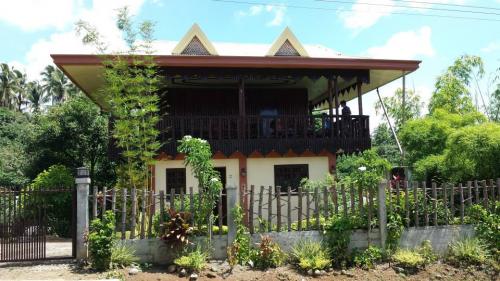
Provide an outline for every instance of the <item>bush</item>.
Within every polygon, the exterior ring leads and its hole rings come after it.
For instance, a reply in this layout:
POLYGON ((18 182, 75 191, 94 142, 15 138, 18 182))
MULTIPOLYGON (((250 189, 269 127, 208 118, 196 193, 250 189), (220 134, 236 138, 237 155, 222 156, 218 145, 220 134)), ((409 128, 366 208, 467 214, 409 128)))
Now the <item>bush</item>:
POLYGON ((477 238, 467 238, 462 240, 454 242, 449 246, 448 261, 456 265, 461 266, 476 265, 480 265, 487 262, 489 257, 487 249, 485 245, 482 241, 477 238))
POLYGON ((261 241, 257 250, 256 255, 253 259, 255 260, 255 266, 259 268, 264 269, 271 267, 277 267, 283 265, 286 259, 286 255, 281 249, 279 245, 275 242, 268 236, 261 236, 261 241))
POLYGON ((129 266, 134 263, 138 261, 138 259, 135 255, 135 250, 130 247, 130 246, 123 244, 114 243, 114 244, 111 250, 111 254, 110 267, 113 268, 123 268, 129 266))
POLYGON ((345 217, 341 215, 335 215, 326 222, 323 234, 324 234, 326 240, 325 241, 330 249, 333 256, 332 257, 337 265, 342 265, 349 261, 348 247, 350 242, 350 236, 353 230, 363 225, 363 220, 356 216, 345 217))
POLYGON ((35 178, 30 186, 34 191, 52 189, 64 189, 69 191, 67 192, 59 192, 52 194, 49 196, 41 196, 32 198, 35 204, 44 204, 46 212, 48 231, 52 234, 63 237, 72 237, 70 232, 71 226, 72 214, 71 210, 72 206, 72 196, 71 189, 74 184, 74 179, 71 172, 67 167, 60 165, 55 165, 48 168, 48 170, 42 172, 35 178))
POLYGON ((437 260, 437 256, 438 255, 434 254, 432 246, 430 241, 428 240, 424 240, 418 250, 419 254, 425 259, 427 265, 428 264, 429 264, 436 261, 437 260))
POLYGON ((91 222, 89 235, 88 238, 89 250, 92 266, 94 268, 98 270, 106 270, 110 267, 112 251, 114 239, 115 217, 112 211, 106 211, 102 219, 96 219, 91 222))
POLYGON ((493 206, 491 211, 486 210, 483 206, 477 205, 472 206, 469 212, 472 221, 475 225, 475 233, 478 238, 485 244, 490 251, 492 256, 496 258, 497 261, 500 261, 500 202, 497 201, 495 205, 493 206))
POLYGON ((254 249, 252 249, 250 239, 250 235, 247 229, 243 224, 243 212, 241 206, 237 205, 232 210, 234 218, 235 225, 237 229, 236 232, 236 236, 234 240, 227 250, 228 257, 228 261, 231 266, 238 264, 244 265, 251 261, 251 260, 255 255, 254 249))
POLYGON ((327 268, 331 265, 330 254, 327 247, 325 247, 322 243, 309 240, 299 240, 292 248, 291 255, 291 259, 293 263, 297 265, 300 269, 305 271, 318 269, 319 270, 327 268))
POLYGON ((394 254, 392 257, 393 262, 397 265, 407 270, 407 271, 411 271, 413 272, 418 270, 422 268, 426 265, 426 261, 424 257, 418 252, 414 250, 402 249, 398 249, 394 254))
POLYGON ((184 255, 174 260, 174 263, 180 267, 190 271, 199 271, 203 269, 206 265, 206 261, 208 257, 207 253, 203 252, 200 247, 197 247, 194 251, 188 252, 184 255))
POLYGON ((169 209, 169 214, 170 220, 166 223, 164 236, 163 234, 162 239, 172 248, 181 248, 184 246, 189 244, 189 236, 192 232, 192 228, 188 222, 191 215, 186 212, 177 212, 172 209, 169 209))
POLYGON ((365 251, 360 251, 354 254, 353 262, 355 266, 360 267, 364 269, 369 269, 373 268, 376 263, 381 261, 383 257, 383 254, 382 249, 379 248, 374 246, 371 246, 364 250, 365 251))

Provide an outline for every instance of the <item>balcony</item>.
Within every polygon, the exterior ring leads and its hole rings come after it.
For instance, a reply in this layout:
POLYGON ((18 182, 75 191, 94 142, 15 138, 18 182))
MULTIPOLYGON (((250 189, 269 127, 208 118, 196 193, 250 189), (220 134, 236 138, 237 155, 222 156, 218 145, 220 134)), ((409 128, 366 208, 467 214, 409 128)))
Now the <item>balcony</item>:
POLYGON ((237 151, 247 155, 255 151, 265 154, 274 151, 283 154, 291 150, 296 153, 301 153, 308 150, 317 154, 325 150, 332 153, 342 150, 346 153, 361 151, 370 147, 369 117, 364 115, 354 115, 346 117, 334 115, 330 116, 324 115, 289 115, 267 116, 254 115, 240 116, 165 116, 159 121, 160 139, 164 145, 161 150, 169 155, 176 155, 177 140, 186 135, 206 139, 210 144, 214 152, 219 151, 227 155, 237 151))

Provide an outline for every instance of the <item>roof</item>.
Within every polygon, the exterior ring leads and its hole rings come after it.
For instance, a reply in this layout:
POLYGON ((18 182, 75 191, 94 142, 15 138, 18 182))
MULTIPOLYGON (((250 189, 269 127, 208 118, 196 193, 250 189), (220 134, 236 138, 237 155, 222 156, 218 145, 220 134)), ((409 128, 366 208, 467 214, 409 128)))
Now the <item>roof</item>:
MULTIPOLYGON (((180 41, 157 41, 152 44, 155 51, 155 61, 159 67, 203 70, 210 69, 276 70, 301 73, 309 71, 363 71, 368 73, 369 83, 362 83, 362 94, 366 93, 399 78, 404 74, 415 71, 419 67, 420 61, 410 60, 395 60, 349 57, 322 45, 315 45, 301 44, 290 29, 286 28, 272 44, 248 44, 221 42, 210 42, 199 26, 195 24, 180 41)), ((103 83, 101 57, 89 54, 51 54, 54 62, 66 75, 104 110, 108 108, 107 97, 98 91, 103 83)), ((323 77, 305 77, 290 87, 303 87, 308 89, 310 100, 321 100, 327 88, 327 79, 323 77)), ((355 98, 357 93, 351 88, 352 82, 339 80, 340 89, 345 88, 342 99, 347 100, 355 98)))

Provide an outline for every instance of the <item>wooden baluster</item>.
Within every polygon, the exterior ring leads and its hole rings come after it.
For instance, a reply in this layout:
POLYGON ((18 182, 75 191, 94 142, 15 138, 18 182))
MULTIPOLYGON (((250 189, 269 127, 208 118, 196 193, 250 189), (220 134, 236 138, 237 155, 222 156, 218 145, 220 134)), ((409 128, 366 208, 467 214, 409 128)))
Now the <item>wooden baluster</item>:
MULTIPOLYGON (((219 237, 220 236, 222 235, 223 217, 223 208, 222 203, 223 195, 222 190, 223 189, 219 190, 219 200, 217 201, 218 215, 219 237)), ((252 229, 250 229, 250 230, 252 234, 252 229)))
POLYGON ((351 214, 355 214, 355 196, 354 185, 353 182, 350 186, 350 200, 351 214))
POLYGON ((329 212, 328 195, 328 189, 325 185, 323 188, 323 214, 325 218, 325 219, 329 217, 329 212))
POLYGON ((418 182, 413 182, 413 190, 414 208, 414 213, 415 227, 419 227, 419 218, 418 207, 419 203, 418 198, 418 182))
POLYGON ((488 209, 488 194, 486 180, 482 180, 484 181, 481 181, 483 189, 483 204, 484 208, 488 209))
POLYGON ((335 213, 337 216, 339 212, 338 199, 338 195, 336 187, 336 183, 335 182, 332 186, 332 199, 334 206, 335 213))
POLYGON ((107 207, 107 188, 105 185, 103 188, 103 197, 102 212, 103 216, 106 211, 107 207))
POLYGON ((127 189, 125 188, 123 188, 122 199, 122 208, 121 232, 121 238, 122 240, 126 239, 126 224, 127 200, 127 189))
MULTIPOLYGON (((194 216, 194 211, 195 213, 194 206, 194 195, 193 188, 191 185, 189 188, 189 196, 190 206, 190 210, 191 216, 195 217, 194 216)), ((191 222, 191 225, 194 226, 194 218, 191 222)))
POLYGON ((93 191, 93 205, 92 214, 92 218, 95 219, 98 217, 98 187, 96 186, 94 186, 93 191))
POLYGON ((159 196, 160 204, 160 235, 163 235, 165 231, 165 194, 163 190, 160 190, 159 196))
MULTIPOLYGON (((145 239, 146 229, 146 208, 147 194, 147 190, 145 189, 142 190, 141 210, 141 229, 140 237, 141 239, 145 239)), ((153 223, 151 222, 150 222, 148 223, 153 223)))
POLYGON ((116 218, 116 188, 113 188, 112 191, 112 203, 111 208, 116 218))
POLYGON ((177 212, 179 210, 176 210, 175 205, 175 190, 176 189, 172 188, 170 190, 170 196, 169 200, 170 204, 170 209, 171 209, 177 212))
MULTIPOLYGON (((181 207, 180 205, 181 211, 182 212, 186 211, 185 210, 185 199, 184 188, 180 188, 180 201, 181 207)), ((219 198, 221 198, 220 196, 219 198)))
POLYGON ((260 233, 264 232, 264 226, 262 223, 263 217, 262 212, 263 198, 264 190, 264 186, 262 186, 260 187, 259 198, 258 213, 259 227, 259 231, 260 233))
POLYGON ((269 186, 268 193, 268 232, 271 232, 272 230, 272 190, 273 190, 272 186, 269 186))
POLYGON ((449 223, 449 212, 447 200, 448 196, 447 195, 447 184, 442 184, 443 199, 443 203, 445 210, 445 224, 448 225, 449 223))
POLYGON ((434 226, 438 226, 438 222, 437 207, 437 196, 436 183, 434 182, 432 182, 431 186, 432 190, 433 204, 433 218, 434 226))
POLYGON ((151 206, 148 218, 148 237, 151 238, 152 238, 153 234, 152 225, 153 219, 153 215, 154 215, 156 210, 156 206, 155 201, 154 194, 151 190, 149 193, 149 205, 151 206))
POLYGON ((454 185, 451 185, 450 190, 450 209, 451 219, 452 223, 455 217, 455 210, 454 201, 455 189, 454 185))
POLYGON ((277 186, 276 194, 277 204, 277 231, 280 232, 281 230, 281 187, 279 186, 277 186))
POLYGON ((310 230, 310 205, 311 201, 310 200, 310 190, 308 189, 306 189, 306 230, 310 230))
POLYGON ((489 186, 490 184, 491 194, 491 198, 494 203, 496 197, 495 194, 495 183, 492 178, 491 180, 490 178, 489 183, 490 183, 489 186))
POLYGON ((423 192, 423 197, 424 213, 425 225, 426 227, 429 226, 429 220, 427 196, 427 191, 426 182, 424 181, 422 182, 423 192))
POLYGON ((250 193, 249 212, 249 222, 250 234, 253 234, 254 232, 254 210, 253 212, 254 206, 254 192, 255 188, 254 185, 251 185, 250 189, 250 193))
POLYGON ((291 230, 292 219, 291 216, 292 215, 291 212, 292 208, 290 207, 292 206, 291 201, 291 187, 289 186, 287 190, 287 229, 289 233, 291 230))
POLYGON ((131 191, 131 208, 130 227, 130 239, 135 239, 135 233, 136 221, 137 203, 136 193, 136 189, 134 186, 131 191))
POLYGON ((315 207, 315 211, 314 211, 316 223, 315 223, 317 231, 318 229, 319 231, 320 223, 319 205, 319 195, 318 188, 317 186, 314 190, 314 195, 315 207))
POLYGON ((479 188, 478 181, 476 180, 474 180, 475 197, 475 204, 479 204, 480 203, 479 194, 479 188))
POLYGON ((397 207, 396 205, 396 210, 399 210, 401 206, 400 203, 400 181, 398 181, 400 180, 396 181, 396 201, 397 207))
POLYGON ((410 227, 410 213, 409 198, 409 194, 408 183, 406 180, 403 182, 403 186, 405 198, 405 215, 406 227, 410 227))
POLYGON ((299 186, 298 189, 298 224, 297 229, 298 231, 302 231, 302 203, 303 199, 302 194, 302 187, 299 186))
POLYGON ((371 244, 371 225, 373 206, 373 194, 368 187, 367 191, 368 203, 368 220, 367 224, 368 234, 368 246, 372 245, 371 244))
POLYGON ((343 213, 346 218, 348 214, 347 205, 347 201, 345 189, 345 185, 343 184, 341 184, 342 201, 343 207, 343 213))
POLYGON ((463 188, 462 183, 459 184, 460 194, 460 220, 462 225, 464 222, 464 215, 465 211, 464 200, 463 188))
POLYGON ((471 207, 472 205, 473 198, 472 191, 472 183, 473 182, 469 181, 467 183, 468 195, 468 200, 467 198, 468 203, 468 206, 471 207))
POLYGON ((358 207, 360 216, 363 216, 363 208, 364 210, 363 203, 364 205, 363 200, 363 195, 362 188, 360 185, 358 188, 358 207))

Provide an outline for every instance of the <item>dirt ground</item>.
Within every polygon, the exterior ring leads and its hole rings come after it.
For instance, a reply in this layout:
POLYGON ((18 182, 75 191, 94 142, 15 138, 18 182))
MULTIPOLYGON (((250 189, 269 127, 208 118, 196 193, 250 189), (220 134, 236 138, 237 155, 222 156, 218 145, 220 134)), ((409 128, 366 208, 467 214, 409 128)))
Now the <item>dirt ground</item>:
MULTIPOLYGON (((290 266, 262 271, 237 266, 231 274, 227 270, 227 265, 217 262, 213 262, 208 265, 207 269, 199 273, 199 280, 221 280, 234 281, 238 280, 259 281, 275 280, 288 281, 316 280, 320 281, 331 280, 381 280, 385 281, 400 280, 458 280, 462 281, 469 280, 473 281, 488 280, 500 281, 500 276, 489 274, 485 271, 472 268, 460 269, 444 264, 435 264, 430 266, 414 275, 405 275, 398 273, 388 264, 381 264, 372 270, 352 269, 342 272, 337 270, 315 277, 302 274, 290 266)), ((42 263, 0 264, 0 280, 95 280, 116 277, 106 273, 94 272, 67 261, 53 261, 42 263)), ((126 280, 143 281, 152 281, 189 280, 189 274, 185 277, 179 277, 179 273, 171 274, 167 273, 166 266, 147 269, 135 275, 129 275, 129 269, 118 270, 126 280)))

